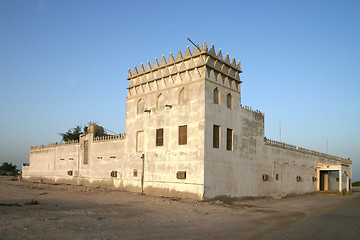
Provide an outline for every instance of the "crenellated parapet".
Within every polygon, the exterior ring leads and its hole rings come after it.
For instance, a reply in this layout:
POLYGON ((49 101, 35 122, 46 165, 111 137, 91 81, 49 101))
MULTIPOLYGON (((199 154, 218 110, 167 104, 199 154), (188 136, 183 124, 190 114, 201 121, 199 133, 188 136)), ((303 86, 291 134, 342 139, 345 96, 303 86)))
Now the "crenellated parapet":
POLYGON ((340 161, 343 163, 351 164, 351 160, 349 159, 344 158, 327 154, 315 151, 300 147, 297 147, 293 145, 278 141, 269 139, 265 137, 264 140, 265 144, 285 149, 299 152, 325 158, 334 160, 339 161, 340 161))
POLYGON ((108 141, 121 140, 125 139, 125 132, 124 134, 110 135, 98 137, 94 137, 93 140, 93 142, 101 142, 108 141))
POLYGON ((79 144, 79 141, 77 140, 73 140, 71 141, 59 142, 51 143, 47 145, 33 146, 31 146, 30 151, 31 152, 38 151, 46 149, 48 149, 60 146, 69 145, 75 145, 79 144))
POLYGON ((235 90, 239 91, 241 81, 239 75, 241 72, 241 62, 236 63, 235 57, 230 61, 229 54, 226 54, 225 59, 220 48, 217 54, 216 54, 213 43, 209 50, 205 41, 201 49, 197 44, 192 53, 189 47, 187 47, 183 55, 181 51, 179 51, 174 59, 172 52, 166 61, 164 54, 159 64, 157 57, 152 66, 149 61, 148 61, 145 67, 142 63, 139 68, 139 69, 135 66, 132 72, 128 69, 128 80, 130 80, 128 91, 130 96, 141 94, 156 90, 160 90, 171 86, 202 79, 209 79, 217 82, 235 90))
POLYGON ((264 120, 264 113, 259 110, 255 109, 257 110, 255 110, 250 107, 245 105, 241 105, 241 108, 246 111, 253 113, 256 118, 256 119, 260 119, 264 120))

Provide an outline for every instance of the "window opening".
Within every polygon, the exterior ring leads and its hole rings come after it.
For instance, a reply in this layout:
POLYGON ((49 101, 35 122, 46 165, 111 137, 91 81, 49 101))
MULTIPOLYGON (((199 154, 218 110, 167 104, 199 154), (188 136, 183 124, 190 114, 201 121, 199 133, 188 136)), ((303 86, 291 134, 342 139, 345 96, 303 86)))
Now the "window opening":
POLYGON ((227 150, 232 151, 233 151, 233 129, 231 129, 227 128, 227 150))
POLYGON ((163 128, 159 128, 161 129, 156 129, 156 146, 163 146, 163 128))
POLYGON ((187 125, 183 125, 185 126, 179 126, 179 145, 186 145, 187 143, 187 125))
POLYGON ((213 125, 213 146, 214 148, 218 148, 219 150, 220 146, 220 126, 216 125, 213 125))

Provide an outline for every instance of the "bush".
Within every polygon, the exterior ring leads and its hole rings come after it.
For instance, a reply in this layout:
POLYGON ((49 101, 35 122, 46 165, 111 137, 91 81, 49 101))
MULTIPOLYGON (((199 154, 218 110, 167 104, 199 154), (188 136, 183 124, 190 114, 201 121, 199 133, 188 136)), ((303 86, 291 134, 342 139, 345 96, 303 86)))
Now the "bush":
POLYGON ((20 204, 16 203, 8 204, 4 203, 0 203, 0 206, 22 206, 20 204))
POLYGON ((3 173, 2 175, 7 175, 14 176, 18 174, 18 171, 17 166, 10 163, 4 162, 0 167, 0 172, 4 172, 3 173))
POLYGON ((36 205, 41 204, 36 200, 31 200, 30 202, 26 202, 25 205, 36 205))
POLYGON ((357 182, 353 182, 352 185, 353 186, 360 186, 360 181, 355 181, 357 182))

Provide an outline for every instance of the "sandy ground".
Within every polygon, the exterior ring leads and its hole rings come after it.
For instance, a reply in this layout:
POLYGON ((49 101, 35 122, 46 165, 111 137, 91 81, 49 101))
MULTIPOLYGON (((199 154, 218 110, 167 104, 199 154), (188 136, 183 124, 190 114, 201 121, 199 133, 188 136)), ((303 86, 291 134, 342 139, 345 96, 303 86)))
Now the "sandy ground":
POLYGON ((62 184, 58 185, 17 181, 10 177, 0 177, 0 239, 144 239, 258 239, 285 228, 309 216, 315 211, 335 206, 350 198, 358 197, 359 193, 355 193, 351 195, 321 195, 317 194, 280 199, 251 199, 228 203, 220 201, 208 202, 199 202, 185 199, 154 197, 121 191, 80 186, 74 186, 62 184), (36 201, 40 204, 30 205, 36 201))

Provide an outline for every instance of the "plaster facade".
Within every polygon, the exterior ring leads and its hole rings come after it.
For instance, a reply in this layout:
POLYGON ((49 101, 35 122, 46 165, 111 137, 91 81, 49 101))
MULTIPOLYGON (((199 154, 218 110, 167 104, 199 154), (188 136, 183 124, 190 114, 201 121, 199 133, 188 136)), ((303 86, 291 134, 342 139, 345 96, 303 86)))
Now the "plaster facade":
POLYGON ((153 66, 148 62, 146 66, 135 67, 133 72, 128 72, 129 87, 126 102, 126 134, 96 137, 99 126, 91 125, 87 134, 81 135, 78 141, 30 148, 30 164, 23 167, 23 179, 103 186, 154 195, 177 197, 186 197, 203 200, 219 197, 268 196, 286 194, 296 194, 326 190, 349 191, 351 179, 351 160, 321 153, 270 140, 264 137, 264 113, 241 105, 241 81, 239 75, 241 71, 241 62, 236 63, 235 58, 230 62, 228 53, 224 58, 220 49, 216 55, 213 44, 209 50, 205 42, 201 49, 197 45, 192 52, 187 48, 183 56, 180 50, 175 59, 171 53, 167 61, 163 55, 160 64, 156 58, 153 66))

